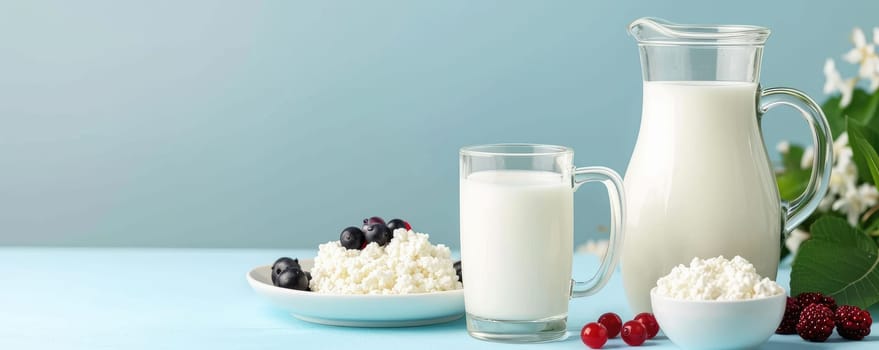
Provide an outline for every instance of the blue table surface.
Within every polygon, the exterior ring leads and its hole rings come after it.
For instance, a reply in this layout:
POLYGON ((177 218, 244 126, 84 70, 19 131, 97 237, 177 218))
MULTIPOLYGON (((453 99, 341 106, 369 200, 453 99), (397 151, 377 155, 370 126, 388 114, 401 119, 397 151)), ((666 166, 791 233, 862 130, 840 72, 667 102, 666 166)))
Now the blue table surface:
MULTIPOLYGON (((569 337, 565 340, 542 344, 513 345, 478 341, 467 335, 463 319, 439 325, 409 328, 369 329, 326 326, 307 323, 274 308, 255 294, 245 280, 245 273, 255 266, 270 263, 279 256, 313 257, 317 251, 297 250, 136 249, 26 248, 0 248, 0 349, 37 349, 46 348, 79 349, 311 349, 315 348, 400 349, 421 348, 434 349, 524 349, 529 348, 586 349, 577 336, 580 327, 608 311, 618 312, 624 319, 632 316, 625 301, 620 278, 616 273, 607 287, 594 296, 571 300, 569 318, 569 337)), ((879 327, 874 323, 871 336, 860 342, 846 341, 835 334, 825 343, 808 343, 795 336, 773 335, 763 349, 879 349, 879 327)), ((592 256, 577 256, 574 275, 586 277, 597 264, 592 256)), ((650 349, 676 349, 672 343, 660 335, 644 344, 650 349)), ((789 267, 782 265, 778 280, 784 286, 788 285, 789 267)), ((605 349, 628 347, 617 337, 606 344, 605 349)))

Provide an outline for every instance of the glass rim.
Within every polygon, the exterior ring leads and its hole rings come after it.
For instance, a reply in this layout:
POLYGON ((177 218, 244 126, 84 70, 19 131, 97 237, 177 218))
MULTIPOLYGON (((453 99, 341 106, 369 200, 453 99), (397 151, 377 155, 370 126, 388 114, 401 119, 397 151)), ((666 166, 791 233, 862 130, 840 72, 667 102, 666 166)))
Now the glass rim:
POLYGON ((487 157, 491 156, 514 157, 555 156, 569 154, 573 154, 573 149, 566 146, 545 144, 525 143, 497 143, 491 144, 473 145, 460 148, 459 153, 462 156, 474 156, 487 157))

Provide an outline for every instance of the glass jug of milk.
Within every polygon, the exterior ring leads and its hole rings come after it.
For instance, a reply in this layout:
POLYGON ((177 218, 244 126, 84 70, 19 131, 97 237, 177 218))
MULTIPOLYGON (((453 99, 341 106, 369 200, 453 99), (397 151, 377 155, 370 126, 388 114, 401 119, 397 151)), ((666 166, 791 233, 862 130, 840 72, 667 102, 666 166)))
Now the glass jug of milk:
POLYGON ((761 58, 764 44, 770 32, 768 28, 740 25, 683 25, 652 18, 641 18, 630 24, 629 31, 639 44, 643 81, 642 119, 638 139, 624 179, 627 202, 626 234, 621 263, 624 287, 633 312, 651 311, 649 292, 658 279, 677 265, 688 263, 693 257, 742 256, 754 264, 759 275, 775 279, 782 233, 787 234, 813 212, 827 191, 832 161, 829 127, 820 107, 802 92, 787 88, 762 89, 759 84, 761 58), (779 105, 789 106, 801 112, 811 128, 815 152, 812 175, 805 192, 791 202, 781 201, 759 125, 765 111, 779 105))

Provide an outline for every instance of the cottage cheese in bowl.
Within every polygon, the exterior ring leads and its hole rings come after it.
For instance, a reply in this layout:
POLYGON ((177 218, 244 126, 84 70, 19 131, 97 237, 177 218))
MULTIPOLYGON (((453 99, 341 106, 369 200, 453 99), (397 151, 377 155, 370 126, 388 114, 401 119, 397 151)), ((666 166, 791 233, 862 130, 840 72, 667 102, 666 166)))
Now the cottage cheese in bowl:
POLYGON ((728 260, 720 256, 707 259, 694 258, 688 266, 678 265, 669 274, 657 280, 657 285, 651 292, 652 309, 661 329, 672 342, 684 349, 742 349, 758 347, 772 335, 780 323, 783 316, 787 297, 784 289, 775 282, 758 275, 754 266, 745 259, 738 256, 728 260))
POLYGON ((677 266, 668 274, 657 281, 656 294, 676 299, 705 301, 712 300, 724 301, 745 300, 769 297, 786 293, 784 289, 775 282, 767 278, 762 278, 758 275, 754 266, 744 258, 737 256, 729 261, 722 256, 706 259, 693 258, 689 266, 681 265, 677 266))
POLYGON ((343 248, 338 240, 321 244, 313 267, 310 272, 312 277, 309 286, 314 293, 354 295, 361 294, 405 294, 434 292, 461 289, 462 285, 458 280, 449 248, 442 244, 434 245, 430 243, 428 235, 404 229, 397 229, 392 240, 385 247, 371 242, 361 250, 343 248))

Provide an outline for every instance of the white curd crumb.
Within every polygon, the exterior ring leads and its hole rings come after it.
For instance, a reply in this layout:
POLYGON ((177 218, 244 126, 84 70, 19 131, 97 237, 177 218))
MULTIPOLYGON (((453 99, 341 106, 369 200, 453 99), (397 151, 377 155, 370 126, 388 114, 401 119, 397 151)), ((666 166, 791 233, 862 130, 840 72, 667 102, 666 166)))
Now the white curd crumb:
POLYGON ((446 245, 432 245, 427 234, 419 233, 401 228, 394 231, 394 238, 384 247, 372 242, 362 250, 345 249, 338 240, 321 244, 311 272, 312 278, 309 286, 313 292, 328 294, 399 294, 422 293, 459 289, 463 286, 458 280, 449 249, 446 245))
POLYGON ((784 289, 775 282, 758 275, 754 266, 744 258, 736 256, 729 261, 722 256, 703 260, 698 258, 692 260, 689 266, 679 265, 668 274, 657 281, 657 294, 667 297, 686 300, 721 301, 746 300, 767 297, 786 293, 784 289))

